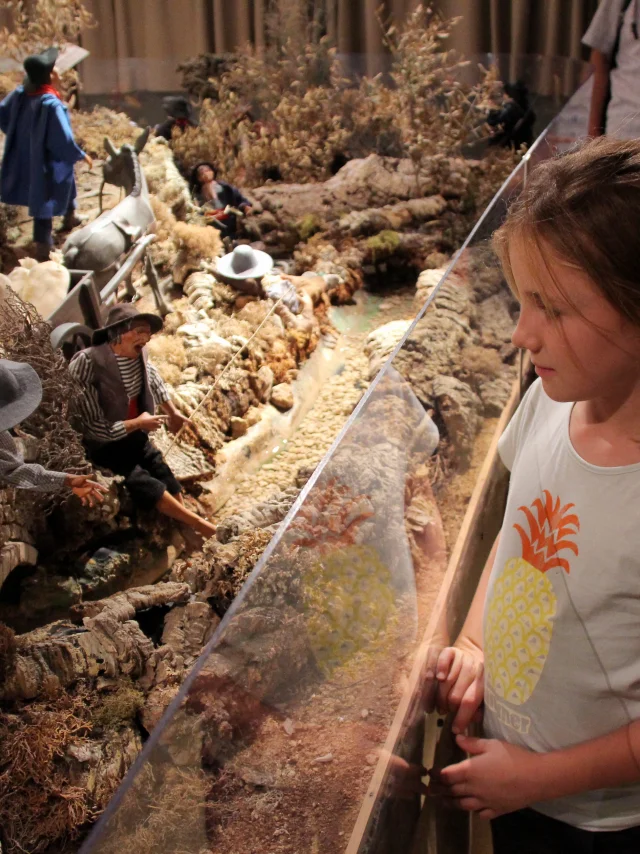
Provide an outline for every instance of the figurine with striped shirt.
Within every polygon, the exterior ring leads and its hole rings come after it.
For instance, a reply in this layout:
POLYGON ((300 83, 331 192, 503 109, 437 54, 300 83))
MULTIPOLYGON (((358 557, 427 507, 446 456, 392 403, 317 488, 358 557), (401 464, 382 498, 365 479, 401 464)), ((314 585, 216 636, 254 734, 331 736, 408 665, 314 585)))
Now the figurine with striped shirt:
POLYGON ((215 526, 186 508, 183 502, 180 485, 158 449, 153 444, 148 435, 165 423, 176 434, 187 420, 171 402, 164 382, 147 356, 146 345, 152 336, 162 328, 163 322, 157 315, 138 312, 131 304, 119 304, 110 309, 105 326, 93 333, 91 347, 76 354, 70 364, 70 371, 83 388, 80 410, 81 424, 88 456, 96 464, 122 476, 136 506, 146 510, 154 509, 194 529, 205 538, 215 535, 215 526))

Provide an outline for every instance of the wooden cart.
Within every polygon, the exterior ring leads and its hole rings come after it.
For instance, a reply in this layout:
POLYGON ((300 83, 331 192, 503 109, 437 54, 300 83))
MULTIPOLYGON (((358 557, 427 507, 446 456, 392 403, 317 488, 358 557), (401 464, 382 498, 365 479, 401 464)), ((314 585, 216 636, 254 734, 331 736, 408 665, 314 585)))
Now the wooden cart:
POLYGON ((90 346, 93 331, 102 326, 109 306, 116 302, 118 288, 124 281, 127 296, 131 298, 136 297, 132 281, 132 273, 136 264, 145 257, 148 245, 155 239, 154 233, 142 237, 134 245, 122 265, 111 279, 101 289, 97 284, 95 275, 92 271, 72 270, 70 288, 66 297, 61 304, 46 320, 52 325, 51 341, 54 348, 63 350, 65 357, 69 359, 79 350, 90 346))

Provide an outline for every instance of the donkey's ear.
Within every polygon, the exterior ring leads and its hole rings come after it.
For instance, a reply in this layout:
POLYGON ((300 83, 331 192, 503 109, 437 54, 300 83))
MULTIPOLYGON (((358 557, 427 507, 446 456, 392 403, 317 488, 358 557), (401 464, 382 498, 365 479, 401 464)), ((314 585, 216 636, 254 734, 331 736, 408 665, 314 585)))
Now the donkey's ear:
POLYGON ((105 136, 104 141, 104 147, 108 155, 112 157, 116 156, 117 152, 113 144, 109 138, 105 136))
POLYGON ((135 152, 138 154, 142 151, 148 140, 151 129, 148 125, 140 135, 135 142, 134 147, 135 152))

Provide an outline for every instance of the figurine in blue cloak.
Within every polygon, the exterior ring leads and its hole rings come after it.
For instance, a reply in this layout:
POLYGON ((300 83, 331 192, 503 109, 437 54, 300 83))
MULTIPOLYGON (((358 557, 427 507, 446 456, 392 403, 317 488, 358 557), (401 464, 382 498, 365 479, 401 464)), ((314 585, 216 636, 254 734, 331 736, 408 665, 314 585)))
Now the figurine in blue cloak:
POLYGON ((6 135, 4 154, 0 171, 0 199, 6 204, 27 206, 34 220, 33 233, 37 257, 47 260, 52 244, 52 217, 62 215, 64 219, 62 229, 69 230, 80 223, 75 214, 76 186, 74 176, 74 163, 84 160, 91 169, 92 159, 75 143, 66 108, 58 91, 60 79, 54 67, 59 50, 52 47, 40 54, 27 57, 24 61, 26 76, 24 83, 8 95, 0 104, 0 128, 6 135))

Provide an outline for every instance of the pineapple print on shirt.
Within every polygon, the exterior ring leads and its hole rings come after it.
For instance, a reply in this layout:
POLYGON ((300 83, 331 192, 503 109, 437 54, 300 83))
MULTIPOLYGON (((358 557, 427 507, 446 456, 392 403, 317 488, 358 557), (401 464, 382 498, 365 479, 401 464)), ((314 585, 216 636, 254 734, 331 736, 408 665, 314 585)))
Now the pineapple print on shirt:
POLYGON ((510 726, 521 731, 528 730, 528 718, 510 713, 498 702, 497 697, 513 706, 520 706, 530 698, 541 676, 550 650, 557 600, 548 570, 559 568, 568 574, 570 570, 568 553, 578 556, 578 547, 573 539, 581 527, 573 504, 563 505, 559 497, 554 499, 546 489, 542 498, 537 498, 530 507, 520 506, 528 524, 528 532, 519 524, 513 524, 522 541, 522 556, 509 559, 495 579, 485 618, 485 657, 488 686, 486 702, 510 726))

